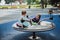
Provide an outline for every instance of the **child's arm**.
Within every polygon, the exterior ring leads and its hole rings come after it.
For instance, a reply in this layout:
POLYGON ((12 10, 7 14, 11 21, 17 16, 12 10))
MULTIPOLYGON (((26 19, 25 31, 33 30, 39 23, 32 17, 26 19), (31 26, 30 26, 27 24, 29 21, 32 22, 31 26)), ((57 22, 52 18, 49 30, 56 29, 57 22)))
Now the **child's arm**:
POLYGON ((22 17, 21 19, 19 20, 23 23, 25 20, 24 21, 22 17))
POLYGON ((49 20, 49 18, 45 18, 41 20, 38 22, 38 23, 45 20, 49 20))
POLYGON ((26 15, 26 17, 25 21, 30 22, 32 20, 30 20, 28 15, 26 15))
POLYGON ((49 18, 45 18, 40 21, 49 20, 49 18))

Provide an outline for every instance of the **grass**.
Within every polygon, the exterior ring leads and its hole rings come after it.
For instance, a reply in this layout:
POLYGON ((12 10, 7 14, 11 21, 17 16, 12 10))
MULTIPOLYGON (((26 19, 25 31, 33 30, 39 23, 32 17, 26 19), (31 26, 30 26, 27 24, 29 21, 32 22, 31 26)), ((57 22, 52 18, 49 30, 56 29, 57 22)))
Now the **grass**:
MULTIPOLYGON (((29 5, 11 5, 13 6, 7 5, 8 6, 4 5, 2 6, 0 6, 0 9, 4 9, 13 8, 28 8, 29 5)), ((40 7, 39 3, 37 6, 37 4, 35 5, 30 5, 32 9, 33 8, 40 8, 40 7)))

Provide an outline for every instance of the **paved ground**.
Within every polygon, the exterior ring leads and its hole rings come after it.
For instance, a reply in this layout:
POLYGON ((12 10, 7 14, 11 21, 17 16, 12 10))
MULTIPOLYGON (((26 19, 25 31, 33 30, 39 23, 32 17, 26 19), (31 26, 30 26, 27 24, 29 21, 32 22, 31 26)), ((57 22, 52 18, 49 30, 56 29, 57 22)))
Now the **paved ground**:
MULTIPOLYGON (((21 11, 24 9, 0 9, 0 24, 3 23, 8 22, 14 20, 18 19, 20 17, 21 13, 21 11), (8 20, 9 20, 10 21, 8 21, 8 20)), ((44 15, 44 14, 47 15, 48 13, 49 8, 42 9, 40 8, 41 9, 35 8, 31 9, 26 9, 27 13, 27 15, 30 15, 28 16, 33 15, 39 14, 44 15)), ((56 13, 54 14, 58 14, 60 13, 56 13)))
MULTIPOLYGON (((11 21, 11 20, 15 20, 19 18, 21 14, 21 11, 24 9, 0 9, 0 23, 8 22, 8 20, 11 21)), ((26 9, 28 15, 35 15, 39 13, 42 14, 47 14, 47 8, 46 11, 43 9, 26 9), (43 13, 43 11, 44 11, 44 12, 43 13)))
MULTIPOLYGON (((0 24, 0 39, 3 40, 30 40, 28 37, 32 35, 32 32, 20 32, 12 28, 12 24, 18 21, 16 20, 12 21, 6 23, 0 24)), ((57 15, 53 15, 53 19, 52 22, 54 22, 56 26, 54 30, 43 32, 36 32, 36 35, 40 37, 44 40, 60 40, 60 17, 57 15)), ((42 15, 42 18, 49 17, 49 15, 42 15)), ((49 21, 48 19, 47 21, 49 21)))

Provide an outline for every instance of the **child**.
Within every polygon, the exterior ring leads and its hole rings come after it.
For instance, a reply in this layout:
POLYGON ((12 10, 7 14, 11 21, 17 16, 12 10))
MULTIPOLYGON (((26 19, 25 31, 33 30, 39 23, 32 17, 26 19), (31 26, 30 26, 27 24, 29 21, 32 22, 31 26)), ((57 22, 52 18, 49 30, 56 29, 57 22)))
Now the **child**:
POLYGON ((53 11, 54 10, 50 10, 48 11, 50 15, 50 20, 53 20, 53 15, 52 17, 53 11))
POLYGON ((30 25, 30 20, 26 14, 26 12, 27 11, 23 10, 21 15, 22 15, 19 19, 19 24, 16 25, 19 27, 20 27, 24 28, 30 25))
POLYGON ((40 25, 40 22, 45 20, 49 20, 49 18, 46 18, 40 19, 41 17, 41 15, 37 15, 36 17, 32 19, 33 24, 34 23, 38 23, 36 24, 40 25))
POLYGON ((34 22, 40 24, 39 19, 40 21, 41 15, 37 15, 36 17, 31 20, 34 22))

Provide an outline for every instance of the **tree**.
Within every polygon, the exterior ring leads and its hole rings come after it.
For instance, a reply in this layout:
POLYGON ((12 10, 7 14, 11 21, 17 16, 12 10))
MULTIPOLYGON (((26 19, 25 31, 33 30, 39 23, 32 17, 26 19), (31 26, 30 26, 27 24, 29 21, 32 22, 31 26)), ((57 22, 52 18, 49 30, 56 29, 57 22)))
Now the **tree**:
POLYGON ((40 0, 36 0, 36 4, 40 4, 40 0))
POLYGON ((36 0, 32 0, 32 2, 36 2, 36 0))
POLYGON ((58 2, 60 2, 60 0, 50 0, 50 4, 56 6, 57 6, 58 2))
POLYGON ((17 1, 15 0, 5 0, 7 5, 8 4, 11 2, 17 1))
POLYGON ((31 4, 31 0, 27 0, 27 4, 30 5, 31 4))
POLYGON ((1 3, 1 0, 0 1, 1 3))

